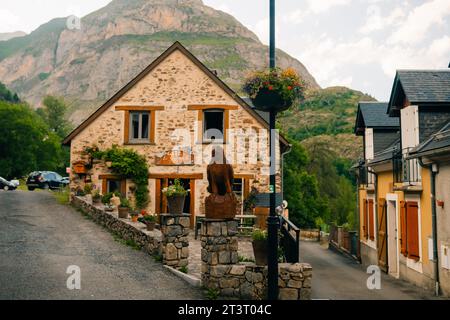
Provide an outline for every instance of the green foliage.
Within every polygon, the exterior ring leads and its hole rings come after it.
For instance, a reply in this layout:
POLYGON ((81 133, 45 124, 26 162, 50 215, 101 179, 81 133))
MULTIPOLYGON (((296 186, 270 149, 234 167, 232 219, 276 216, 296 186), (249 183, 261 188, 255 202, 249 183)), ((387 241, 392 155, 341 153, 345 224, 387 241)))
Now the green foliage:
POLYGON ((120 207, 123 208, 131 208, 130 202, 125 197, 121 197, 120 200, 120 207))
POLYGON ((35 170, 39 170, 62 171, 57 169, 65 166, 63 152, 60 143, 60 138, 50 130, 44 121, 32 110, 28 106, 21 104, 13 104, 0 101, 0 176, 7 178, 14 178, 24 176, 35 170))
POLYGON ((156 222, 156 216, 152 215, 145 215, 143 218, 144 221, 147 222, 156 222))
POLYGON ((187 266, 183 266, 181 267, 180 267, 179 271, 186 274, 188 273, 188 267, 187 266))
MULTIPOLYGON (((92 194, 93 201, 94 200, 98 200, 102 199, 102 195, 100 194, 99 190, 94 190, 92 194)), ((108 202, 109 204, 109 200, 110 200, 109 198, 108 202)))
POLYGON ((46 80, 50 75, 50 73, 40 73, 38 76, 39 80, 42 81, 46 80))
POLYGON ((69 204, 70 202, 70 192, 69 187, 65 187, 65 188, 60 189, 55 192, 54 193, 55 198, 57 199, 58 203, 65 205, 69 204))
POLYGON ((262 241, 267 240, 267 231, 265 230, 255 229, 252 233, 252 239, 256 241, 260 240, 262 241))
POLYGON ((84 187, 84 193, 87 194, 91 194, 91 193, 93 189, 92 185, 90 184, 86 184, 84 187))
POLYGON ((10 90, 6 88, 6 86, 2 83, 0 81, 0 101, 4 101, 14 103, 19 103, 20 101, 20 100, 16 93, 11 92, 10 90))
POLYGON ((209 300, 217 300, 220 294, 220 289, 210 288, 206 290, 206 298, 209 300))
POLYGON ((43 100, 43 108, 37 112, 41 115, 41 116, 47 123, 51 130, 57 134, 61 139, 65 138, 68 134, 71 131, 72 127, 68 120, 66 120, 67 106, 64 101, 60 98, 55 97, 51 96, 46 96, 43 100))
POLYGON ((148 202, 148 166, 145 158, 132 149, 120 148, 117 146, 113 146, 113 147, 104 151, 100 151, 97 147, 86 148, 84 151, 94 158, 101 159, 112 162, 111 169, 112 171, 121 176, 132 179, 136 185, 135 196, 137 208, 140 209, 144 208, 148 202))
POLYGON ((162 191, 165 196, 166 194, 166 197, 182 196, 186 196, 188 194, 189 190, 185 190, 185 189, 182 185, 180 180, 179 179, 175 179, 174 182, 174 184, 164 188, 162 191))

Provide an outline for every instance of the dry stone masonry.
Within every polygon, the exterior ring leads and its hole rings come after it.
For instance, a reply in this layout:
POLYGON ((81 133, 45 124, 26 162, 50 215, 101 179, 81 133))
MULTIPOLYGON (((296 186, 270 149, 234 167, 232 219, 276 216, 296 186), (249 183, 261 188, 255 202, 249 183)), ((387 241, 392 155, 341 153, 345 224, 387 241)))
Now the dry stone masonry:
MULTIPOLYGON (((230 296, 245 299, 259 300, 267 298, 267 266, 258 266, 252 263, 238 263, 238 254, 237 221, 232 221, 205 219, 202 224, 201 232, 202 258, 202 283, 205 288, 219 291, 221 296, 230 296)), ((285 263, 279 265, 279 298, 282 300, 307 300, 311 299, 311 287, 312 269, 310 265, 305 263, 299 263, 293 264, 285 263)))
POLYGON ((179 215, 163 214, 159 216, 161 220, 162 244, 162 248, 163 262, 164 264, 178 269, 183 267, 187 267, 189 254, 189 243, 188 239, 190 223, 190 215, 179 215))

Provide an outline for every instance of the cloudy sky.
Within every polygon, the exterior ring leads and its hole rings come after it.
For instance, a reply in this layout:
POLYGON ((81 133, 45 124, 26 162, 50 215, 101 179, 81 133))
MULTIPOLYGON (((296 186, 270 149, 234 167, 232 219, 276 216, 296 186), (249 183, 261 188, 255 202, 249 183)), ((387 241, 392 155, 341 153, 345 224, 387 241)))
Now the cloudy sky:
MULTIPOLYGON (((421 69, 428 68, 446 68, 450 61, 450 0, 277 0, 277 46, 303 62, 322 87, 344 85, 370 94, 381 100, 387 100, 396 69, 409 68, 421 69)), ((20 30, 29 32, 41 24, 54 17, 73 14, 82 16, 106 4, 111 0, 0 0, 0 32, 20 30)), ((204 0, 205 4, 232 14, 245 25, 257 34, 263 43, 268 43, 268 0, 204 0)))

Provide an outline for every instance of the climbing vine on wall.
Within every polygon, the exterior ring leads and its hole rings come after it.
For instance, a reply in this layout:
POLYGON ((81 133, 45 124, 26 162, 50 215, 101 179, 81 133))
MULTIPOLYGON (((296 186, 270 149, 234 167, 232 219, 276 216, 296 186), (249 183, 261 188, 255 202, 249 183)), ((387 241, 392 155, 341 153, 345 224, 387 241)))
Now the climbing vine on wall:
POLYGON ((87 148, 84 150, 93 158, 111 162, 110 169, 115 173, 126 178, 130 179, 135 183, 136 187, 135 193, 136 205, 139 209, 144 208, 148 202, 148 166, 145 158, 133 150, 118 147, 114 145, 112 148, 102 151, 95 147, 87 148))

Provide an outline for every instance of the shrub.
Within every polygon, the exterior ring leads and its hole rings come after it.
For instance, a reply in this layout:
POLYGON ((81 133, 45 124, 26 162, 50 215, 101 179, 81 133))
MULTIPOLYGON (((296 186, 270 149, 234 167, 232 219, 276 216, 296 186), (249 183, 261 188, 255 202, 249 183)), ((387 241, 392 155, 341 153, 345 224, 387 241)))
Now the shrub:
POLYGON ((257 241, 260 240, 267 240, 267 231, 263 230, 265 231, 259 229, 255 229, 252 233, 252 236, 253 240, 257 241))
POLYGON ((181 183, 179 179, 175 179, 174 184, 163 189, 163 194, 167 196, 165 197, 181 196, 185 196, 188 194, 189 190, 185 190, 181 183))

